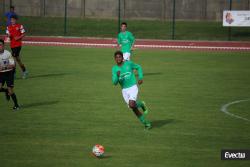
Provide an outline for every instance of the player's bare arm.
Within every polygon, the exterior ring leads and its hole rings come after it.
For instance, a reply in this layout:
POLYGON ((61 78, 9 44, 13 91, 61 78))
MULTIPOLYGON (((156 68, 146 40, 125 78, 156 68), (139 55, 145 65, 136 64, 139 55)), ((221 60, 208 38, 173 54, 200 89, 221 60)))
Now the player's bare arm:
POLYGON ((143 82, 143 80, 138 80, 138 84, 141 85, 143 82))

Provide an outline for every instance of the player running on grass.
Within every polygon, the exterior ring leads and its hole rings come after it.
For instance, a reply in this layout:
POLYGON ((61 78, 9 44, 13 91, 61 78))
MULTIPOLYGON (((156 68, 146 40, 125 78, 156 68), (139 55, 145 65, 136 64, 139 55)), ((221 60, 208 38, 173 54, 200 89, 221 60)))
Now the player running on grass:
POLYGON ((8 26, 6 32, 7 35, 10 39, 10 46, 12 51, 12 55, 17 63, 18 63, 23 72, 22 77, 23 79, 27 78, 28 73, 24 65, 21 60, 20 56, 20 52, 22 47, 22 39, 25 35, 25 31, 23 27, 23 25, 17 23, 17 17, 18 16, 15 15, 11 16, 11 25, 8 26))
POLYGON ((137 100, 138 91, 137 82, 136 78, 134 74, 134 70, 138 70, 138 83, 139 85, 143 83, 143 72, 141 66, 132 62, 133 61, 123 61, 123 54, 121 51, 117 51, 114 55, 115 61, 117 65, 114 65, 112 69, 112 81, 114 85, 120 84, 122 88, 122 94, 125 101, 128 105, 133 111, 137 117, 144 125, 146 129, 150 129, 151 127, 151 123, 145 119, 145 115, 149 112, 144 102, 142 101, 137 100), (138 109, 141 108, 143 112, 142 112, 138 109))
POLYGON ((132 33, 128 31, 127 30, 127 24, 128 23, 124 22, 122 23, 121 24, 121 31, 118 35, 117 40, 117 46, 120 50, 121 48, 122 54, 123 52, 123 57, 125 61, 130 60, 131 52, 134 48, 135 39, 132 33))
POLYGON ((13 58, 10 52, 6 50, 4 50, 4 40, 0 39, 0 92, 4 92, 7 100, 9 101, 11 96, 14 103, 14 107, 13 108, 14 110, 18 110, 19 108, 18 101, 17 103, 17 98, 13 90, 14 86, 14 73, 15 63, 13 58), (3 87, 6 82, 7 86, 7 89, 3 87))

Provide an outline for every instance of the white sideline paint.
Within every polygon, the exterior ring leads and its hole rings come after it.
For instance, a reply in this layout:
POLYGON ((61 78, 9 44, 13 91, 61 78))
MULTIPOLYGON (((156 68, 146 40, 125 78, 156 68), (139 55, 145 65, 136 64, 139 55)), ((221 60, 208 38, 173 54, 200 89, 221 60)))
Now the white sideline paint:
POLYGON ((232 105, 239 103, 246 102, 246 101, 250 101, 250 99, 245 99, 247 100, 239 100, 231 102, 226 104, 221 107, 221 111, 226 114, 235 118, 242 119, 242 120, 250 122, 250 120, 246 118, 233 114, 228 111, 228 108, 232 105))
MULTIPOLYGON (((207 46, 181 46, 175 45, 177 46, 161 45, 135 45, 135 47, 140 48, 150 48, 175 49, 200 49, 217 50, 245 50, 250 51, 250 47, 225 47, 207 46)), ((28 44, 45 45, 52 45, 69 46, 77 46, 102 47, 116 47, 116 44, 107 44, 89 43, 83 43, 65 42, 46 42, 28 41, 23 41, 24 44, 28 44)))

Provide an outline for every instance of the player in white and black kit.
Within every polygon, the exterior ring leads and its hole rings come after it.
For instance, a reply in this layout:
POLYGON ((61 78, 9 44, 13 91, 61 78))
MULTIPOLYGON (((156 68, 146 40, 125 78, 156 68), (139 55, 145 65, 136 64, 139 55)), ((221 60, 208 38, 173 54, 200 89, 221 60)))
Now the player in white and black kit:
POLYGON ((10 52, 4 49, 4 40, 0 39, 0 92, 4 92, 7 100, 10 100, 10 96, 11 97, 14 103, 14 108, 13 106, 14 111, 19 109, 19 106, 17 100, 16 94, 15 94, 13 89, 14 87, 14 76, 15 62, 10 52), (4 88, 5 82, 7 86, 7 88, 4 88))

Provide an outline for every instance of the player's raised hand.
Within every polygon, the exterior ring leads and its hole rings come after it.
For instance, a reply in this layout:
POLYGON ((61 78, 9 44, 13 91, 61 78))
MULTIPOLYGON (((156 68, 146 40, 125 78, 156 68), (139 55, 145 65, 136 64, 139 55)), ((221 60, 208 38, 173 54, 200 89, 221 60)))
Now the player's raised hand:
POLYGON ((138 80, 138 84, 141 85, 143 82, 143 80, 138 80))

